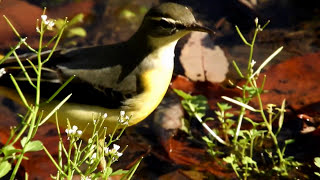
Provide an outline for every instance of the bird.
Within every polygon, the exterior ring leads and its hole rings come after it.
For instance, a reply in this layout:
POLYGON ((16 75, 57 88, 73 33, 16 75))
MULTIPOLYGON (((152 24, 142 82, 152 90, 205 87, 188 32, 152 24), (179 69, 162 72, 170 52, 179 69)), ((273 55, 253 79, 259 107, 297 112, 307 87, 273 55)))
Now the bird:
MULTIPOLYGON (((174 3, 164 3, 153 7, 146 13, 140 26, 136 32, 126 41, 115 44, 56 50, 43 71, 41 89, 42 100, 51 95, 65 82, 71 77, 76 76, 59 94, 60 98, 72 93, 71 97, 64 105, 59 108, 58 113, 59 125, 63 127, 68 127, 67 118, 71 125, 75 125, 80 129, 85 129, 90 134, 93 130, 93 118, 99 114, 107 114, 107 118, 103 121, 103 126, 107 128, 107 133, 112 133, 117 126, 119 115, 123 111, 130 119, 128 122, 130 126, 136 124, 144 119, 153 112, 160 103, 167 91, 173 74, 174 64, 174 50, 178 40, 193 31, 197 31, 214 34, 213 30, 197 23, 191 11, 188 7, 174 3)), ((1 83, 5 77, 0 78, 0 95, 22 104, 14 88, 9 87, 1 83)), ((53 109, 61 101, 57 100, 51 102, 40 106, 40 110, 43 110, 44 116, 53 109)), ((2 66, 10 73, 10 66, 5 63, 2 66)), ((50 118, 49 121, 55 122, 55 118, 50 118)), ((16 77, 24 73, 15 73, 16 77)), ((27 97, 29 99, 33 97, 30 93, 27 97)), ((25 91, 30 92, 24 85, 25 91)), ((50 52, 43 52, 44 56, 50 52)))

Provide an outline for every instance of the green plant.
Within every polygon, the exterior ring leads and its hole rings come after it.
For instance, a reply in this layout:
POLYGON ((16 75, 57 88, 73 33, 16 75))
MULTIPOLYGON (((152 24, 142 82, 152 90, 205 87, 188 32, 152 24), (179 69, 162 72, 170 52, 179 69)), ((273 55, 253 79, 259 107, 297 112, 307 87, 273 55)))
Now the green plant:
MULTIPOLYGON (((54 20, 48 20, 44 10, 43 16, 42 14, 41 19, 40 26, 41 27, 37 26, 37 31, 40 37, 39 42, 39 49, 37 50, 33 49, 26 41, 27 38, 22 38, 16 30, 8 19, 4 16, 5 19, 13 31, 20 40, 18 44, 14 47, 0 60, 1 65, 7 58, 13 54, 25 76, 26 79, 29 83, 35 90, 36 94, 35 97, 35 101, 32 103, 28 102, 21 89, 16 79, 10 74, 10 77, 23 103, 28 111, 23 117, 21 114, 21 119, 22 121, 20 125, 11 129, 11 133, 9 138, 7 142, 4 146, 0 151, 1 156, 2 154, 0 166, 6 167, 1 169, 0 168, 0 173, 1 177, 7 174, 11 169, 14 162, 15 164, 10 179, 12 180, 14 179, 23 159, 26 159, 25 153, 33 151, 39 151, 43 149, 43 145, 40 141, 36 140, 32 140, 37 132, 39 126, 45 122, 49 118, 48 116, 53 114, 70 96, 66 97, 57 107, 57 108, 46 117, 43 118, 41 114, 38 116, 41 104, 40 99, 40 87, 42 66, 49 60, 57 46, 59 41, 66 26, 67 22, 66 19, 64 24, 54 37, 47 44, 43 44, 43 36, 46 31, 51 30, 54 25, 54 20), (30 66, 38 76, 35 82, 31 79, 25 66, 24 66, 16 52, 16 51, 21 45, 25 45, 29 50, 37 55, 37 65, 33 64, 33 62, 29 61, 30 66), (52 43, 54 43, 50 53, 46 59, 42 59, 41 54, 42 50, 48 47, 52 43), (19 140, 21 145, 21 149, 14 146, 19 140), (25 133, 28 135, 24 137, 21 136, 25 133)), ((50 99, 54 99, 54 95, 50 98, 50 99)))
MULTIPOLYGON (((85 130, 80 130, 75 126, 69 125, 65 132, 67 133, 69 141, 68 149, 63 143, 57 117, 57 111, 71 96, 71 94, 66 97, 50 112, 44 117, 42 112, 39 111, 40 107, 45 104, 50 103, 74 77, 74 76, 68 80, 49 98, 45 102, 40 101, 41 93, 40 89, 43 66, 49 61, 58 44, 67 25, 71 25, 78 21, 73 19, 69 23, 66 18, 64 21, 58 21, 59 25, 55 27, 56 20, 48 19, 44 11, 39 21, 38 19, 36 29, 39 34, 39 49, 37 50, 28 45, 26 38, 22 38, 8 19, 4 16, 6 21, 20 40, 18 44, 14 47, 0 60, 0 65, 13 54, 17 61, 22 72, 24 73, 25 79, 36 91, 34 103, 29 102, 22 91, 16 78, 10 74, 10 77, 27 111, 26 115, 20 115, 21 119, 21 124, 16 127, 12 127, 10 136, 7 142, 0 150, 0 178, 12 171, 10 178, 11 180, 15 179, 17 172, 20 167, 22 160, 27 160, 25 153, 35 151, 44 150, 50 158, 57 169, 57 175, 51 177, 55 179, 71 179, 75 174, 79 174, 82 179, 93 178, 91 179, 101 178, 106 179, 110 176, 115 175, 122 175, 122 179, 131 179, 142 159, 138 160, 130 170, 124 170, 120 169, 115 171, 110 167, 122 154, 126 147, 119 153, 119 146, 114 144, 120 138, 128 124, 130 117, 126 115, 124 111, 120 111, 118 124, 112 134, 106 140, 106 130, 102 128, 103 121, 107 118, 107 114, 100 115, 93 121, 94 129, 87 143, 84 143, 80 138, 85 130), (60 139, 58 146, 59 150, 58 161, 54 159, 43 144, 39 140, 32 140, 36 134, 38 127, 45 123, 48 119, 56 114, 57 129, 60 139), (25 65, 15 51, 22 45, 25 45, 30 51, 36 54, 37 58, 37 62, 35 63, 27 59, 29 66, 25 65), (54 30, 57 34, 47 43, 43 43, 44 32, 54 30), (53 47, 50 51, 49 55, 43 60, 42 53, 44 49, 48 49, 53 42, 53 47), (102 171, 98 172, 96 167, 103 162, 104 162, 102 171), (36 79, 30 78, 29 72, 36 73, 36 79), (125 127, 121 129, 120 133, 116 134, 116 130, 121 127, 125 127), (20 142, 21 148, 17 148, 15 145, 20 142), (79 168, 82 165, 86 165, 85 170, 79 168), (63 159, 67 159, 65 165, 63 159), (24 138, 23 134, 27 134, 24 138), (109 147, 113 144, 113 148, 109 147)), ((0 73, 2 76, 6 71, 1 68, 0 73)), ((26 172, 26 180, 29 174, 26 172)))
POLYGON ((222 139, 209 127, 207 125, 203 119, 202 119, 205 115, 205 113, 208 108, 208 103, 207 99, 203 96, 199 95, 200 96, 192 96, 179 90, 174 90, 177 94, 183 98, 183 99, 181 102, 182 105, 189 115, 191 117, 193 117, 197 119, 210 134, 211 135, 219 142, 223 144, 228 145, 227 142, 226 142, 222 139))
POLYGON ((288 172, 292 167, 296 167, 302 164, 294 160, 293 157, 285 157, 285 151, 287 145, 294 142, 293 140, 286 140, 281 147, 279 143, 277 137, 282 128, 285 110, 285 99, 280 108, 276 108, 275 105, 267 104, 267 110, 265 111, 261 98, 261 94, 264 93, 264 85, 266 81, 266 76, 264 76, 260 85, 258 85, 257 80, 261 71, 282 49, 282 46, 273 53, 254 71, 255 62, 253 59, 253 54, 254 46, 257 34, 262 31, 268 25, 269 21, 264 25, 260 26, 256 18, 255 23, 256 26, 252 40, 250 43, 246 40, 236 25, 236 30, 243 41, 250 49, 247 68, 245 74, 240 70, 235 61, 232 62, 235 69, 244 83, 240 86, 236 86, 242 92, 240 97, 231 97, 221 96, 224 100, 241 107, 236 117, 228 111, 233 107, 226 103, 217 103, 219 110, 215 112, 220 123, 220 131, 211 130, 201 119, 205 115, 204 113, 207 106, 207 100, 202 96, 192 96, 177 90, 177 94, 183 98, 182 105, 191 117, 198 119, 213 138, 207 137, 202 138, 206 143, 209 149, 208 151, 211 155, 215 156, 223 154, 223 160, 231 165, 238 178, 245 179, 254 174, 274 174, 274 172, 281 176, 288 176, 288 172), (247 111, 254 113, 258 113, 263 121, 258 123, 246 116, 247 111), (251 129, 241 129, 244 119, 253 126, 251 129), (249 105, 254 97, 259 101, 257 109, 249 105), (226 146, 228 150, 221 152, 219 147, 214 140, 226 146), (273 125, 277 121, 279 126, 274 130, 273 125), (255 155, 264 153, 264 156, 259 158, 255 155), (263 163, 270 160, 273 163, 270 165, 263 163), (266 143, 271 145, 265 147, 266 143), (234 117, 238 121, 233 121, 234 117))
MULTIPOLYGON (((119 153, 120 146, 114 143, 119 140, 125 129, 128 125, 129 118, 125 118, 124 112, 123 110, 119 116, 118 126, 124 126, 124 127, 117 136, 116 133, 117 127, 110 136, 106 143, 106 128, 102 128, 103 121, 107 118, 107 114, 102 115, 98 115, 97 119, 93 120, 94 129, 87 143, 84 143, 80 138, 84 131, 78 129, 77 126, 72 126, 69 124, 65 132, 67 133, 69 142, 69 149, 63 143, 60 130, 57 128, 60 139, 58 147, 59 149, 58 161, 57 163, 45 147, 43 148, 58 170, 56 176, 52 176, 53 179, 72 179, 75 174, 81 175, 81 179, 95 179, 99 178, 106 179, 111 176, 118 175, 122 175, 122 179, 130 179, 139 165, 142 159, 138 160, 130 170, 123 170, 121 169, 114 171, 111 166, 115 162, 121 157, 126 147, 119 153), (101 171, 97 171, 99 165, 103 166, 101 171), (84 164, 85 169, 81 168, 84 164), (113 148, 109 147, 113 144, 113 148), (62 161, 66 158, 66 162, 62 161), (104 133, 97 133, 102 131, 104 133)), ((58 120, 57 121, 57 127, 59 127, 58 120)))

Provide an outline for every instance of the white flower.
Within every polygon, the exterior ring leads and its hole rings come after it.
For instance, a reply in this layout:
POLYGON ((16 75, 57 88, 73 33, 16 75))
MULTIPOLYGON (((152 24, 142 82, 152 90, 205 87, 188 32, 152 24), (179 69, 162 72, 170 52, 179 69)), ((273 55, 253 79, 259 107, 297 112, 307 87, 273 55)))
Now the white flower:
POLYGON ((117 155, 119 157, 120 157, 124 154, 119 152, 118 152, 117 155))
POLYGON ((120 146, 116 144, 113 144, 113 150, 118 151, 120 148, 120 146))
POLYGON ((41 17, 42 21, 46 21, 47 19, 47 15, 41 15, 41 17))
POLYGON ((255 21, 256 26, 258 26, 258 17, 256 17, 254 21, 255 21))
POLYGON ((124 113, 126 112, 122 110, 121 112, 120 110, 120 116, 118 120, 119 123, 123 125, 128 125, 128 122, 130 118, 129 116, 124 113))
POLYGON ((109 154, 109 148, 107 147, 104 148, 105 155, 109 154))
POLYGON ((77 133, 79 135, 81 135, 83 133, 82 130, 78 130, 77 133))
MULTIPOLYGON (((45 25, 47 25, 47 29, 49 30, 53 30, 52 29, 55 24, 55 20, 51 19, 47 20, 48 19, 47 15, 41 15, 41 18, 45 25)), ((38 32, 39 27, 37 30, 38 32)))
POLYGON ((122 153, 117 151, 120 149, 120 146, 116 144, 113 144, 113 149, 110 149, 107 147, 104 148, 105 154, 105 156, 109 156, 113 162, 118 161, 116 160, 124 154, 122 153))
POLYGON ((90 148, 90 150, 94 150, 96 146, 96 145, 93 144, 90 148))
POLYGON ((253 67, 256 63, 256 61, 252 59, 251 63, 251 67, 253 67))
POLYGON ((75 124, 72 128, 75 132, 78 128, 75 124))
POLYGON ((123 117, 125 115, 125 111, 121 110, 120 112, 120 116, 123 117))
POLYGON ((65 132, 69 135, 75 134, 75 133, 78 128, 77 126, 74 126, 70 129, 66 129, 65 132))
POLYGON ((103 116, 104 119, 108 117, 107 113, 104 113, 103 116))
POLYGON ((124 125, 128 125, 128 119, 126 119, 120 118, 119 121, 120 124, 124 125))
POLYGON ((93 153, 91 157, 91 159, 95 159, 97 155, 96 153, 93 153))
POLYGON ((55 24, 54 20, 49 20, 47 25, 47 29, 50 30, 52 30, 54 25, 55 25, 55 24))
POLYGON ((4 68, 1 68, 0 71, 0 77, 2 77, 5 73, 6 75, 6 72, 4 68))
POLYGON ((71 137, 76 135, 79 136, 83 133, 82 130, 78 130, 78 127, 74 125, 71 129, 66 129, 65 131, 66 133, 69 137, 68 136, 68 140, 70 136, 71 137))
POLYGON ((93 164, 97 157, 97 154, 95 153, 93 153, 90 158, 88 163, 91 164, 93 164))

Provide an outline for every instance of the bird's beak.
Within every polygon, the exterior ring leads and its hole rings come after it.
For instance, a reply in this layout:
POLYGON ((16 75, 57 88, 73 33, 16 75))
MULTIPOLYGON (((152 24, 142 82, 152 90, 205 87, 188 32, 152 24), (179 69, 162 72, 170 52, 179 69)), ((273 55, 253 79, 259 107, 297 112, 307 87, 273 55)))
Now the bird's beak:
POLYGON ((190 31, 195 31, 206 32, 213 35, 215 34, 215 30, 214 32, 213 30, 209 28, 196 23, 194 23, 190 25, 185 28, 190 31))

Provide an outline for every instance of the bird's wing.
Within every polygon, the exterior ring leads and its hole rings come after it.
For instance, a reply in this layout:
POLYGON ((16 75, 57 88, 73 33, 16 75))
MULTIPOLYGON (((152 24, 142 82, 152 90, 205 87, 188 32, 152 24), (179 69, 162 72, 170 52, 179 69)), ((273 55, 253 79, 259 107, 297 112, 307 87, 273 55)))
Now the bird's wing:
MULTIPOLYGON (((137 94, 139 90, 138 70, 137 66, 143 57, 138 57, 132 52, 126 52, 127 48, 125 43, 121 43, 115 45, 90 47, 65 50, 59 50, 55 52, 52 57, 43 69, 41 89, 42 96, 50 97, 61 85, 63 83, 72 76, 75 75, 75 78, 61 91, 57 97, 62 99, 72 92, 72 96, 70 101, 85 104, 99 105, 103 107, 112 108, 119 108, 124 100, 137 94)), ((14 73, 18 80, 20 78, 25 79, 24 75, 20 70, 20 73, 14 73)), ((34 89, 24 87, 29 85, 22 85, 26 91, 34 91, 34 89)), ((32 68, 29 68, 30 76, 34 77, 36 73, 32 73, 32 68)), ((5 67, 12 72, 12 65, 5 67)), ((49 51, 42 54, 45 56, 49 54, 49 51)), ((25 80, 23 84, 28 84, 25 80)))

